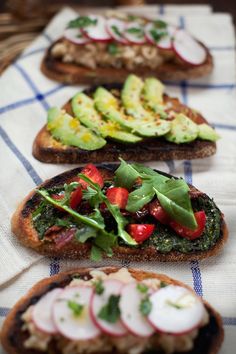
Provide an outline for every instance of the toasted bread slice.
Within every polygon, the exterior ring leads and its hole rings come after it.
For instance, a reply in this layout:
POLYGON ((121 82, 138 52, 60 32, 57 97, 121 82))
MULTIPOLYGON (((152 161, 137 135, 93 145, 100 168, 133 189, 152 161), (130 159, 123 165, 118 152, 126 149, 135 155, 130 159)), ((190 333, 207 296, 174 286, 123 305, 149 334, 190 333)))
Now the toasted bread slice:
MULTIPOLYGON (((90 271, 93 269, 87 268, 81 268, 69 271, 41 280, 21 299, 15 305, 8 315, 3 325, 1 333, 1 341, 4 348, 8 354, 38 354, 42 353, 41 351, 24 348, 24 342, 28 337, 29 335, 27 331, 22 331, 23 320, 21 318, 22 315, 30 305, 34 304, 46 293, 54 288, 67 286, 72 280, 74 275, 80 276, 80 279, 91 279, 90 271)), ((200 329, 198 335, 194 341, 194 348, 185 354, 214 354, 218 353, 224 338, 224 332, 221 317, 207 302, 203 300, 204 305, 209 315, 209 323, 200 329)), ((129 269, 129 271, 134 278, 138 281, 150 278, 154 278, 169 284, 181 286, 191 289, 183 283, 168 277, 165 275, 134 269, 129 269)), ((60 354, 61 351, 56 342, 51 341, 49 346, 51 354, 60 354)), ((118 271, 120 268, 112 267, 107 267, 99 269, 108 274, 118 271)), ((94 354, 101 354, 99 351, 94 354)), ((159 351, 155 353, 164 353, 159 351)))
MULTIPOLYGON (((54 242, 44 242, 39 239, 39 235, 33 225, 32 214, 40 202, 41 198, 38 193, 33 190, 22 202, 18 207, 12 218, 12 231, 22 244, 33 249, 43 255, 65 257, 75 259, 80 259, 89 258, 92 244, 88 241, 82 244, 74 239, 66 244, 61 248, 58 248, 54 242)), ((118 246, 113 249, 113 258, 118 259, 127 259, 133 261, 187 261, 207 258, 218 254, 223 247, 228 237, 228 230, 221 213, 220 220, 220 233, 219 237, 213 246, 205 251, 197 251, 188 253, 184 253, 179 251, 170 251, 165 253, 161 253, 152 245, 146 245, 142 247, 131 247, 127 245, 122 245, 118 246)), ((42 185, 46 190, 57 186, 62 186, 66 183, 70 183, 81 171, 81 168, 77 168, 63 173, 49 180, 45 181, 42 185)), ((117 166, 108 164, 98 166, 99 170, 102 175, 104 180, 112 180, 114 177, 114 171, 117 166)), ((200 194, 206 201, 211 199, 207 195, 199 191, 195 187, 189 186, 192 192, 197 198, 200 194)), ((174 177, 169 175, 165 174, 169 177, 174 177)), ((51 238, 54 238, 52 233, 51 238)), ((163 172, 158 172, 163 174, 163 172)))
MULTIPOLYGON (((209 141, 197 139, 191 143, 177 144, 169 142, 163 138, 159 138, 145 139, 141 142, 133 144, 123 144, 107 139, 107 143, 103 148, 92 151, 83 150, 76 147, 64 145, 52 137, 45 125, 36 136, 33 145, 33 156, 42 162, 51 163, 84 163, 91 162, 95 163, 108 162, 116 162, 120 156, 125 160, 138 161, 150 161, 154 160, 159 161, 174 159, 192 159, 208 157, 216 153, 216 143, 209 141)), ((173 110, 178 113, 184 113, 197 124, 208 123, 204 117, 198 112, 181 103, 177 98, 172 98, 164 94, 164 101, 171 103, 173 110)), ((109 85, 102 85, 109 90, 115 90, 120 91, 122 86, 119 84, 111 84, 109 85)), ((72 114, 71 101, 68 101, 63 107, 68 113, 72 114)), ((97 87, 92 87, 83 92, 91 96, 97 87)))
MULTIPOLYGON (((51 54, 51 50, 55 43, 53 43, 48 49, 41 64, 41 71, 48 77, 53 80, 69 84, 86 84, 90 85, 117 82, 122 83, 131 72, 143 78, 150 76, 156 77, 162 80, 187 80, 196 78, 210 74, 213 68, 213 59, 208 49, 201 43, 201 45, 205 48, 207 55, 205 62, 203 64, 196 66, 179 62, 178 63, 166 62, 155 69, 151 69, 147 67, 143 67, 135 70, 117 69, 106 67, 99 67, 93 70, 92 69, 69 63, 65 63, 58 59, 54 58, 51 54)), ((60 43, 63 39, 59 39, 56 43, 60 43)))

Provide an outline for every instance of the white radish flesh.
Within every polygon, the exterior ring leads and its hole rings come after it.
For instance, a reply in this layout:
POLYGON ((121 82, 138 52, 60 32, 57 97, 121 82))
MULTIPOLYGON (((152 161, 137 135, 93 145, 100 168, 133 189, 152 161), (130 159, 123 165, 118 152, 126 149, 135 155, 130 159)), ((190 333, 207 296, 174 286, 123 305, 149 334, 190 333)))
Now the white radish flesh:
POLYGON ((126 27, 124 33, 125 38, 131 43, 136 44, 144 44, 146 41, 146 39, 144 35, 144 28, 139 23, 131 22, 126 27))
POLYGON ((74 28, 67 28, 64 33, 64 37, 70 41, 71 42, 75 44, 82 45, 87 43, 90 42, 90 39, 84 35, 80 29, 74 28))
POLYGON ((195 65, 195 66, 200 65, 206 60, 207 54, 206 49, 189 34, 186 31, 182 30, 178 30, 175 34, 173 42, 173 49, 178 57, 188 64, 195 65))
POLYGON ((177 29, 177 28, 171 25, 168 25, 165 30, 164 28, 163 30, 159 29, 160 32, 165 31, 167 32, 167 34, 163 36, 157 41, 152 33, 152 31, 157 31, 157 29, 154 25, 153 23, 148 23, 145 27, 145 34, 147 39, 150 43, 154 44, 160 49, 171 50, 172 48, 172 38, 174 35, 177 29))
POLYGON ((52 290, 43 296, 36 304, 33 308, 32 313, 32 318, 35 325, 38 329, 44 332, 49 334, 53 334, 57 333, 57 329, 53 321, 52 314, 52 306, 55 300, 63 290, 58 288, 52 290))
POLYGON ((200 324, 204 316, 204 306, 200 299, 186 288, 170 285, 157 291, 149 297, 152 304, 152 309, 148 317, 148 319, 153 326, 160 332, 178 335, 190 332, 200 324))
POLYGON ((124 35, 125 27, 126 29, 126 24, 125 22, 118 19, 112 18, 111 18, 107 20, 107 24, 106 25, 108 33, 109 33, 114 40, 123 44, 128 44, 128 42, 124 35))
POLYGON ((141 337, 147 337, 151 336, 154 332, 154 328, 150 325, 145 317, 140 310, 140 306, 141 302, 145 295, 138 290, 136 282, 132 282, 124 286, 121 291, 120 307, 121 313, 121 319, 127 329, 134 335, 141 337))
POLYGON ((94 338, 100 334, 100 330, 95 325, 91 318, 89 310, 89 306, 91 298, 93 291, 92 287, 86 286, 82 286, 70 287, 65 288, 63 292, 59 296, 54 303, 53 308, 53 319, 59 333, 71 340, 86 340, 94 338), (80 314, 76 314, 70 306, 72 303, 79 306, 82 306, 82 310, 80 314))
POLYGON ((104 17, 97 15, 91 15, 90 17, 92 20, 96 20, 96 24, 92 25, 94 24, 88 26, 84 28, 84 32, 91 40, 104 42, 109 41, 113 38, 111 36, 106 29, 106 21, 104 17))
POLYGON ((120 295, 121 288, 123 287, 123 283, 118 280, 108 279, 103 282, 104 289, 103 293, 99 295, 95 291, 92 297, 90 309, 92 318, 97 326, 104 332, 109 335, 116 336, 122 336, 128 333, 119 318, 115 323, 109 322, 100 318, 99 319, 99 314, 103 306, 107 305, 109 299, 111 295, 120 295))

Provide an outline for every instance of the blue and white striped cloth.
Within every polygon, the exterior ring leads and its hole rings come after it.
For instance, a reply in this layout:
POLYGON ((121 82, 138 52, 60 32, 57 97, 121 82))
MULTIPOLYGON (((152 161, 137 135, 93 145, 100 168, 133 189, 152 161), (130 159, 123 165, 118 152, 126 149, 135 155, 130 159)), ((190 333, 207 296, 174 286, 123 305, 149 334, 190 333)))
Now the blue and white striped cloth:
MULTIPOLYGON (((153 6, 141 9, 141 14, 161 16, 165 19, 186 28, 209 47, 214 57, 215 67, 213 75, 201 79, 181 82, 167 83, 166 90, 171 96, 177 96, 185 103, 201 111, 211 124, 215 126, 222 138, 218 143, 218 150, 215 156, 207 159, 191 161, 172 161, 151 163, 150 166, 181 176, 213 197, 225 215, 230 230, 230 239, 221 255, 204 261, 178 264, 121 262, 124 266, 129 265, 164 273, 188 283, 201 296, 217 308, 224 318, 226 337, 221 354, 231 354, 235 352, 236 318, 236 282, 235 278, 236 266, 236 205, 235 201, 236 189, 236 127, 235 40, 231 15, 221 13, 213 14, 209 6, 153 6)), ((91 261, 65 261, 44 258, 24 248, 12 237, 10 229, 10 218, 17 205, 29 191, 42 181, 71 167, 68 165, 43 164, 33 158, 31 153, 34 137, 45 122, 47 109, 53 105, 61 106, 80 88, 62 85, 48 79, 41 74, 39 67, 44 51, 53 40, 59 37, 66 23, 75 16, 74 11, 66 8, 57 15, 46 29, 4 74, 0 79, 0 208, 0 321, 2 321, 13 304, 39 279, 73 267, 91 265, 91 261)), ((106 260, 99 265, 121 264, 111 260, 106 260)))

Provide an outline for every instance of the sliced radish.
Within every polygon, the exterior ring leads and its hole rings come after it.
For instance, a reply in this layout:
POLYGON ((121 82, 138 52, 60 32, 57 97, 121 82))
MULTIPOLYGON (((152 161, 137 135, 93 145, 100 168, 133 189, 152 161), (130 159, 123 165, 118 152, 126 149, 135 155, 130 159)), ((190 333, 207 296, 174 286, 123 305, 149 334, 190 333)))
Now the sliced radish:
POLYGON ((99 312, 101 311, 102 307, 106 305, 111 295, 120 295, 121 289, 124 285, 121 281, 113 279, 108 279, 103 282, 104 289, 103 293, 99 295, 94 292, 93 296, 92 296, 90 309, 92 318, 97 326, 104 332, 109 335, 116 336, 121 336, 126 335, 127 331, 120 320, 120 318, 116 323, 111 323, 99 318, 99 312))
POLYGON ((124 33, 125 38, 131 43, 136 44, 144 44, 146 41, 144 30, 144 27, 140 25, 141 24, 134 22, 132 22, 127 25, 126 25, 124 33))
POLYGON ((90 40, 90 39, 84 35, 80 29, 74 28, 67 28, 64 33, 64 37, 70 41, 71 42, 75 44, 79 44, 80 45, 85 44, 91 41, 90 40))
POLYGON ((91 318, 89 310, 89 306, 91 298, 93 291, 92 287, 86 286, 82 286, 70 287, 66 287, 63 291, 59 296, 54 303, 52 311, 53 313, 53 319, 59 333, 69 339, 74 340, 86 340, 94 338, 100 334, 100 330, 95 325, 91 318), (83 306, 80 314, 76 314, 70 306, 70 304, 74 304, 79 306, 83 306))
MULTIPOLYGON (((172 38, 174 35, 177 29, 175 26, 169 25, 168 25, 166 29, 163 29, 168 33, 162 37, 161 37, 159 41, 156 41, 154 36, 151 32, 157 30, 153 23, 148 23, 145 27, 145 35, 147 39, 150 43, 154 44, 160 49, 172 50, 172 38)), ((162 31, 161 29, 158 31, 162 31)))
POLYGON ((83 31, 87 37, 91 39, 91 40, 105 42, 109 41, 113 38, 111 36, 106 29, 106 21, 104 17, 97 15, 91 15, 89 16, 92 20, 96 20, 96 24, 95 25, 91 25, 87 27, 84 28, 83 31))
POLYGON ((121 313, 121 319, 126 328, 134 335, 141 337, 147 337, 151 336, 154 332, 154 328, 149 324, 147 320, 140 311, 140 304, 144 297, 144 294, 138 290, 136 282, 132 282, 124 286, 121 291, 120 307, 121 313))
POLYGON ((190 34, 183 30, 178 30, 175 34, 173 42, 173 49, 178 57, 188 64, 195 65, 195 66, 200 65, 206 60, 207 54, 207 53, 204 47, 191 36, 190 34))
POLYGON ((53 321, 52 314, 52 307, 55 300, 59 295, 62 291, 63 290, 58 288, 49 292, 42 297, 36 304, 33 308, 32 313, 32 318, 35 325, 38 329, 44 332, 49 334, 53 334, 57 333, 57 329, 53 321))
POLYGON ((150 296, 150 300, 152 304, 152 309, 147 318, 150 322, 158 331, 178 335, 188 333, 199 325, 203 318, 205 309, 203 304, 200 299, 187 289, 179 286, 171 285, 160 289, 150 296))
POLYGON ((126 23, 123 21, 115 18, 111 18, 107 20, 107 22, 106 27, 108 32, 114 40, 123 44, 128 44, 128 42, 124 35, 125 27, 126 29, 126 23))

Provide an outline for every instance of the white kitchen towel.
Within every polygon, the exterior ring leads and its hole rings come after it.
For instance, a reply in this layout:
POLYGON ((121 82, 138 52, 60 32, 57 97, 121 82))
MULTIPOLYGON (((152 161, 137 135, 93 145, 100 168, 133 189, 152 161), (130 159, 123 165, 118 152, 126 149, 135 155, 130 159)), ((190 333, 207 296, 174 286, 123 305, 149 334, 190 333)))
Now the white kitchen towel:
MULTIPOLYGON (((184 281, 194 287, 195 291, 213 304, 223 315, 227 335, 222 354, 231 354, 235 351, 233 345, 236 332, 236 283, 235 279, 236 263, 236 208, 235 199, 236 185, 235 181, 236 173, 236 123, 235 114, 236 110, 235 91, 235 41, 232 20, 229 14, 212 14, 206 9, 197 15, 193 6, 189 11, 170 11, 171 7, 163 7, 162 11, 156 7, 157 15, 172 22, 186 28, 210 48, 215 62, 214 72, 210 76, 196 80, 167 83, 166 90, 170 95, 177 96, 186 103, 202 112, 209 122, 215 126, 222 138, 218 143, 218 150, 215 156, 207 159, 190 161, 174 161, 149 163, 150 166, 181 176, 212 196, 224 213, 229 226, 230 238, 222 254, 205 261, 180 264, 148 263, 131 263, 130 265, 165 273, 184 281)), ((75 266, 92 265, 89 261, 70 262, 43 258, 19 245, 10 232, 10 217, 17 205, 30 190, 43 180, 70 168, 70 165, 61 165, 43 164, 33 158, 31 153, 33 140, 38 131, 45 123, 47 109, 53 105, 61 106, 81 87, 61 85, 48 79, 41 74, 39 67, 44 51, 51 41, 59 37, 68 21, 75 16, 74 10, 64 9, 53 20, 45 30, 10 68, 0 78, 0 204, 0 291, 0 317, 3 318, 18 298, 24 294, 28 288, 41 278, 75 266)), ((121 263, 110 260, 99 263, 101 265, 121 263)), ((128 265, 124 260, 123 265, 128 265)))

